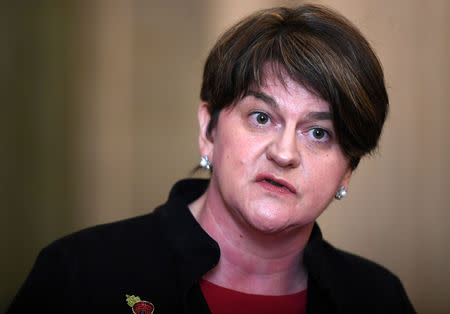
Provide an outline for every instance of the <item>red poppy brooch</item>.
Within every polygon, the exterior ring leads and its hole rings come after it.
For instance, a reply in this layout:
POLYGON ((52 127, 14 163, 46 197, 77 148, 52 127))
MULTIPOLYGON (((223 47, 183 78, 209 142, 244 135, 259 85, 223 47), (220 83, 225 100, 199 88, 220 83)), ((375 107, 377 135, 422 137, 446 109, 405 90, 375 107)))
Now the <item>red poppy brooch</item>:
POLYGON ((126 295, 126 300, 129 306, 131 307, 134 314, 153 314, 155 309, 154 305, 150 302, 146 301, 142 301, 138 296, 130 295, 126 295))

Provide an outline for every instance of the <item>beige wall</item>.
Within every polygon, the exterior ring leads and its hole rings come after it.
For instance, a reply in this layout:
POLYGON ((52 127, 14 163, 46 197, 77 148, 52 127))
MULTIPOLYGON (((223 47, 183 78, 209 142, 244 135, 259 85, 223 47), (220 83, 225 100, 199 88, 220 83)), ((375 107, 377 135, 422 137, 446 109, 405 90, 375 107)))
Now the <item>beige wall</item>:
MULTIPOLYGON (((35 9, 7 8, 19 22, 7 21, 4 28, 11 29, 23 20, 36 31, 16 31, 2 42, 14 55, 31 46, 24 57, 28 63, 16 77, 27 80, 27 98, 19 97, 21 84, 12 82, 18 91, 7 94, 20 110, 7 109, 16 119, 4 124, 12 150, 2 156, 7 175, 1 182, 3 191, 8 193, 0 221, 3 227, 1 268, 8 284, 0 283, 0 312, 26 275, 39 249, 55 238, 83 227, 145 213, 166 199, 168 190, 175 180, 188 176, 193 166, 198 162, 196 113, 202 66, 207 53, 219 33, 238 18, 256 9, 282 3, 293 5, 299 1, 200 1, 116 1, 76 2, 70 7, 43 6, 37 18, 35 9), (9 45, 12 36, 31 43, 27 45, 9 45)), ((450 302, 447 297, 450 286, 449 247, 450 232, 449 205, 450 152, 449 137, 450 35, 450 2, 445 0, 423 1, 391 1, 330 0, 317 2, 333 6, 359 26, 376 50, 384 66, 391 103, 391 109, 378 154, 363 161, 354 175, 348 196, 343 202, 334 202, 319 220, 326 238, 335 245, 370 258, 388 267, 400 277, 418 311, 424 313, 450 312, 450 302)), ((8 70, 13 74, 23 61, 9 56, 8 70)))

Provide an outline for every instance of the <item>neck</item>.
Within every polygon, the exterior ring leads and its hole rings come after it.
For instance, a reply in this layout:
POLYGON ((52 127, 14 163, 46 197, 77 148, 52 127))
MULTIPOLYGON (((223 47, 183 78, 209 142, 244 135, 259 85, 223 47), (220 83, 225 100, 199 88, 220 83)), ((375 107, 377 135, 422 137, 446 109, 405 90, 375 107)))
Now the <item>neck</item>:
POLYGON ((214 197, 209 197, 208 190, 204 195, 189 206, 192 212, 202 227, 220 246, 221 254, 218 265, 204 276, 205 279, 217 285, 246 293, 266 295, 280 295, 293 294, 306 288, 307 280, 307 273, 303 265, 303 250, 308 240, 313 224, 307 226, 299 230, 286 230, 275 233, 265 233, 254 229, 238 220, 225 208, 221 208, 220 203, 214 203, 214 197))

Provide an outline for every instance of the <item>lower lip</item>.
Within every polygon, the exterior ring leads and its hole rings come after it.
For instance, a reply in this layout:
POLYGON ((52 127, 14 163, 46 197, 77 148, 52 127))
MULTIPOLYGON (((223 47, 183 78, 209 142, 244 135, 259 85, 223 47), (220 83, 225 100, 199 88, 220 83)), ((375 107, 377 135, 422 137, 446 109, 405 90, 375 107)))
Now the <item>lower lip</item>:
POLYGON ((258 184, 266 190, 273 193, 282 194, 284 195, 289 194, 293 194, 290 190, 285 187, 279 187, 272 184, 266 181, 259 181, 258 184))

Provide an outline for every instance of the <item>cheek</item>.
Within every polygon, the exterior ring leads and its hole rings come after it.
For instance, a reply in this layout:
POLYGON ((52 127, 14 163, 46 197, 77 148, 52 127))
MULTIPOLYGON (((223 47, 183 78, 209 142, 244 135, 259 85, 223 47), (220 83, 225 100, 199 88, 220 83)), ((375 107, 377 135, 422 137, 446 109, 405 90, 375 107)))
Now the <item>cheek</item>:
POLYGON ((312 159, 310 165, 307 167, 309 179, 305 179, 310 189, 314 189, 316 193, 312 193, 317 200, 323 199, 324 200, 331 200, 334 196, 335 193, 341 184, 347 169, 347 161, 345 157, 341 156, 341 154, 329 154, 324 158, 318 159, 316 158, 312 159))
POLYGON ((218 148, 215 152, 217 158, 223 162, 227 163, 231 167, 235 167, 240 168, 251 163, 253 159, 254 161, 255 155, 262 150, 258 147, 262 145, 256 139, 246 136, 240 132, 230 132, 225 136, 223 136, 217 144, 218 148))
POLYGON ((231 174, 236 180, 236 169, 241 168, 241 156, 246 154, 240 149, 239 142, 234 138, 228 134, 225 136, 217 137, 214 145, 213 158, 213 164, 216 174, 220 176, 227 177, 231 174))

